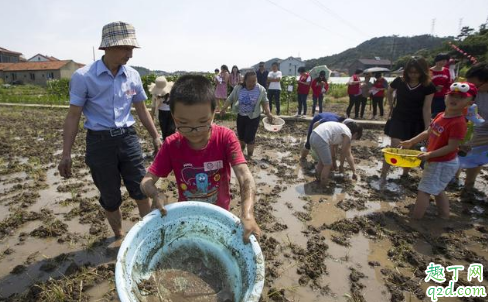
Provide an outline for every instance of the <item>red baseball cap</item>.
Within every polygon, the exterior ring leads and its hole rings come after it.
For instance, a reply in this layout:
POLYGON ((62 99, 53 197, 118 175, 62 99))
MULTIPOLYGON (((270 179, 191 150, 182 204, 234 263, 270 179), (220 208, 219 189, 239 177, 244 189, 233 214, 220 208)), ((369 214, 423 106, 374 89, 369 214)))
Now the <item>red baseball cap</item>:
POLYGON ((451 83, 450 89, 447 94, 450 95, 458 94, 464 97, 475 97, 477 94, 477 89, 475 85, 471 83, 467 82, 456 82, 452 84, 451 83))

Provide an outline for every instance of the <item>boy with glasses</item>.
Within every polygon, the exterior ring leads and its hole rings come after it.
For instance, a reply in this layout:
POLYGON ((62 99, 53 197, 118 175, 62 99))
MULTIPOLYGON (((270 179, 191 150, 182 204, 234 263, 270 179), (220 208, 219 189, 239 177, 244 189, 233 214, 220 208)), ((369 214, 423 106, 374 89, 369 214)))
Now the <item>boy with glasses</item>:
POLYGON ((176 125, 177 133, 167 138, 141 183, 141 189, 148 196, 152 198, 155 205, 164 215, 165 211, 164 206, 167 201, 166 196, 158 191, 155 185, 160 177, 166 177, 174 171, 179 193, 179 201, 199 201, 211 203, 227 210, 230 208, 230 189, 231 167, 234 171, 240 186, 241 208, 241 219, 244 230, 244 241, 248 242, 251 232, 259 236, 260 230, 254 218, 253 207, 255 199, 256 186, 241 149, 239 141, 231 129, 213 124, 216 102, 212 84, 204 76, 188 75, 178 79, 171 90, 170 97, 170 108, 176 125))

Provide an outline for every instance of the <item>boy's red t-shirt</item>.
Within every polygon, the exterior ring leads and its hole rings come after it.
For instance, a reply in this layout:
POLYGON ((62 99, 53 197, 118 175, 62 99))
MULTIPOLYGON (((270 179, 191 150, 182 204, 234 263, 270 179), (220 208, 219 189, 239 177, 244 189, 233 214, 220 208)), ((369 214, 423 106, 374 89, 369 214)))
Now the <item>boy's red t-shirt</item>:
POLYGON ((211 130, 211 134, 207 146, 199 150, 192 149, 189 145, 187 140, 178 132, 167 138, 158 153, 154 161, 147 171, 159 177, 167 177, 173 170, 176 180, 179 193, 179 201, 202 201, 214 204, 223 208, 229 211, 230 205, 230 189, 231 167, 246 162, 238 140, 233 131, 228 128, 213 124, 211 130))
MULTIPOLYGON (((430 125, 430 135, 428 141, 428 146, 427 151, 431 152, 439 149, 449 144, 448 143, 449 139, 463 140, 465 136, 467 130, 467 126, 466 121, 464 116, 460 116, 448 118, 444 117, 444 112, 440 112, 433 120, 430 125)), ((452 160, 456 158, 458 150, 456 150, 443 156, 433 158, 429 159, 429 162, 443 162, 452 160)))

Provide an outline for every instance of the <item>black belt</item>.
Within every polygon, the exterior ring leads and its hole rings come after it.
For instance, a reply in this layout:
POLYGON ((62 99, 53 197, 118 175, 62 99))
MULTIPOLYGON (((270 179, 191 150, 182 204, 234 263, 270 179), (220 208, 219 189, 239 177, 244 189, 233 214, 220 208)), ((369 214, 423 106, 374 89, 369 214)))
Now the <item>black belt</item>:
POLYGON ((136 132, 133 126, 130 127, 116 128, 115 128, 108 130, 103 130, 97 131, 89 129, 88 128, 87 132, 89 135, 108 136, 114 137, 119 136, 126 134, 135 134, 136 132))

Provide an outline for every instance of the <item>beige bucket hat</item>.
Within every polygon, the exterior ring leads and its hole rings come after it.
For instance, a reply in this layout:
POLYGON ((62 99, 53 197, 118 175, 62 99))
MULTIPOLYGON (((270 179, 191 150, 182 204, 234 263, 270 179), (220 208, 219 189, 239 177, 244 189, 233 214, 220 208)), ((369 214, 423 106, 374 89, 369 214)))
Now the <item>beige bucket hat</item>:
POLYGON ((120 21, 110 23, 104 26, 102 32, 102 40, 99 49, 103 50, 110 47, 117 46, 131 46, 139 48, 139 45, 136 38, 135 33, 135 28, 130 24, 120 21))
POLYGON ((168 82, 167 79, 163 76, 161 76, 156 78, 155 83, 148 85, 149 91, 152 95, 161 95, 163 96, 169 93, 170 93, 171 89, 173 86, 174 82, 168 82))

